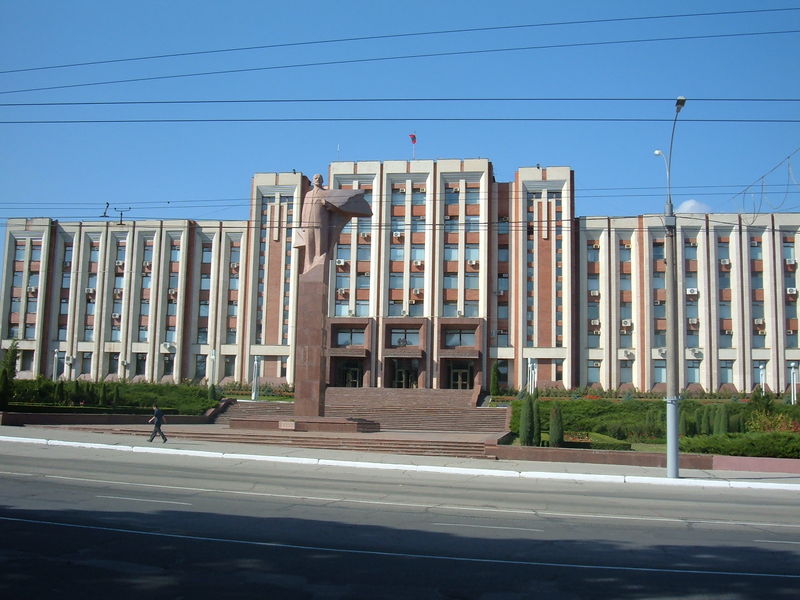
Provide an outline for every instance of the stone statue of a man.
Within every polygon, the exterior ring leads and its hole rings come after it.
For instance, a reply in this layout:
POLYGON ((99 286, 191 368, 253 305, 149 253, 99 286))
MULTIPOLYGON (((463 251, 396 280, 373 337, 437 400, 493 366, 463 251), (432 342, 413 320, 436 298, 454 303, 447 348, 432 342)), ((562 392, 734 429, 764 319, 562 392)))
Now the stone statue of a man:
POLYGON ((312 181, 312 188, 305 195, 302 208, 300 226, 294 233, 294 247, 305 249, 302 273, 308 272, 311 268, 325 263, 343 228, 354 217, 367 217, 372 215, 371 208, 363 196, 363 191, 351 190, 328 190, 324 188, 322 175, 315 174, 312 181))

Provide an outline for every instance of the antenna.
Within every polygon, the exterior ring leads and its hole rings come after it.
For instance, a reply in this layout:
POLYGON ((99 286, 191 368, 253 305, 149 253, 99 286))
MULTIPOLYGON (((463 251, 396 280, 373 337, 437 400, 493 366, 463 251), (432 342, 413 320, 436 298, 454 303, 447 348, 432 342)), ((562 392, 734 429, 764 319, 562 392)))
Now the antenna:
POLYGON ((123 213, 132 210, 132 209, 133 208, 129 207, 126 209, 122 209, 114 208, 113 210, 117 211, 119 214, 119 220, 118 225, 123 225, 122 217, 123 213))
POLYGON ((108 201, 107 203, 106 201, 104 211, 102 215, 100 215, 100 218, 107 218, 110 216, 106 213, 108 213, 108 209, 110 205, 108 201))

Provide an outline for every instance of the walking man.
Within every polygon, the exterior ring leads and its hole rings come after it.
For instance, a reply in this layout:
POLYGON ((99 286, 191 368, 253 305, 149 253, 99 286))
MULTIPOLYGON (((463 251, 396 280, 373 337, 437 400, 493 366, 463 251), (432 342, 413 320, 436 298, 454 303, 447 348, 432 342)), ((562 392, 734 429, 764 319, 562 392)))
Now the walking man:
POLYGON ((154 429, 149 438, 149 442, 152 442, 156 435, 160 435, 164 443, 167 443, 167 438, 162 431, 161 428, 162 423, 165 422, 165 417, 163 411, 159 409, 157 405, 154 402, 153 407, 154 412, 152 417, 148 421, 148 423, 154 423, 154 429))

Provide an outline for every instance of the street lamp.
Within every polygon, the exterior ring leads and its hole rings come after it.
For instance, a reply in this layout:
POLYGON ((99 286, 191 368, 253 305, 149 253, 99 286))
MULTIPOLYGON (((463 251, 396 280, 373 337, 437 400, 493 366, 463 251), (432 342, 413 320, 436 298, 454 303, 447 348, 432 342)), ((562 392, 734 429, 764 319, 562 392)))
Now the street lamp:
POLYGON ((664 157, 668 189, 664 212, 666 275, 666 392, 667 448, 667 478, 679 478, 678 417, 679 396, 678 392, 679 370, 677 271, 676 234, 676 218, 674 214, 671 193, 671 161, 677 118, 686 101, 686 97, 677 97, 670 141, 669 152, 667 156, 660 150, 656 150, 653 154, 664 157))
POLYGON ((791 393, 791 404, 796 406, 797 400, 797 363, 793 361, 790 365, 790 371, 791 393))
POLYGON ((52 378, 54 382, 57 380, 58 374, 58 360, 59 352, 57 346, 54 350, 53 363, 53 373, 52 378))
POLYGON ((759 382, 762 393, 766 392, 765 391, 765 366, 763 363, 759 365, 759 382))

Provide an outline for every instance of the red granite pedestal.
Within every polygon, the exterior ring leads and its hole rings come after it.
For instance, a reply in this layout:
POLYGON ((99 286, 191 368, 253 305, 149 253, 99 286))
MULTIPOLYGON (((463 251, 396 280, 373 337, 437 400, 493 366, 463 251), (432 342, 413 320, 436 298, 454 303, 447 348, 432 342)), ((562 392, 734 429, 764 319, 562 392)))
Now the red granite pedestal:
MULTIPOLYGON (((328 311, 327 293, 329 264, 325 262, 312 267, 300 275, 298 286, 297 322, 295 344, 295 393, 294 416, 277 419, 259 419, 258 427, 302 431, 357 432, 371 432, 379 430, 379 423, 355 419, 325 417, 325 392, 327 385, 327 364, 325 351, 327 344, 326 316, 328 311)), ((231 422, 231 427, 243 426, 231 422)))

